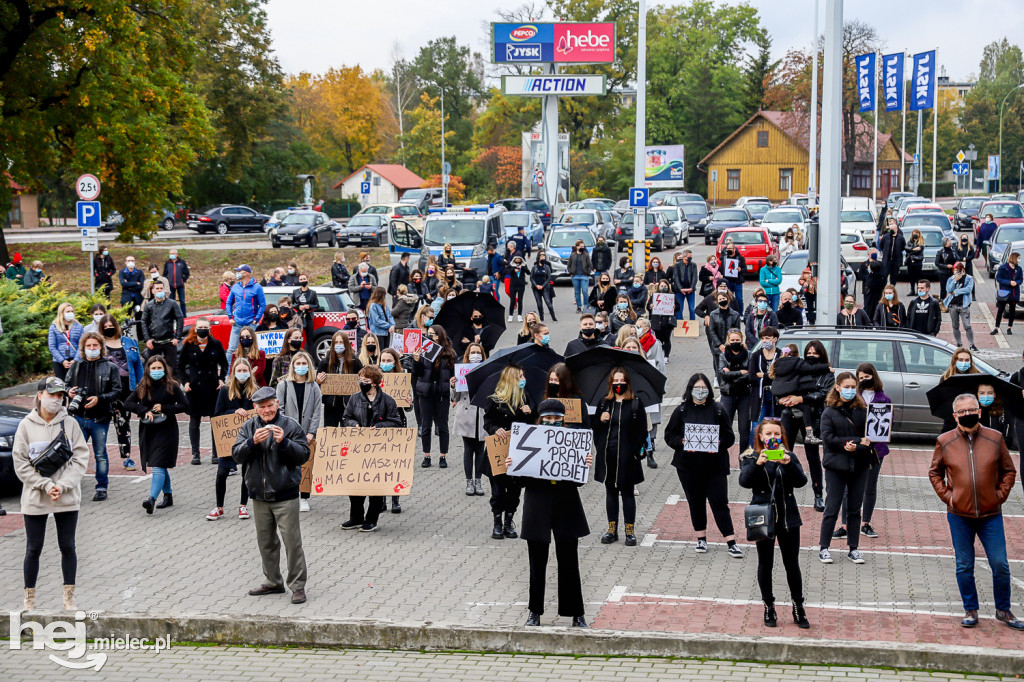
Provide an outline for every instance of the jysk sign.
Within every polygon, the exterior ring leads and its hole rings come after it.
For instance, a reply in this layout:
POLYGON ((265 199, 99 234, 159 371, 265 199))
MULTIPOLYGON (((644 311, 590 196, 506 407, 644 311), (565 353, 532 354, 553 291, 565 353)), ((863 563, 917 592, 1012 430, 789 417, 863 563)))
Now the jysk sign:
POLYGON ((572 96, 605 95, 607 91, 606 84, 606 79, 604 75, 538 75, 534 76, 502 76, 502 94, 509 95, 542 96, 549 95, 572 96))
POLYGON ((615 24, 611 22, 601 23, 492 23, 492 63, 561 63, 566 64, 611 63, 615 61, 615 24))
POLYGON ((935 66, 935 50, 920 53, 913 55, 913 65, 910 82, 910 102, 909 109, 913 111, 933 108, 935 104, 936 71, 935 66))

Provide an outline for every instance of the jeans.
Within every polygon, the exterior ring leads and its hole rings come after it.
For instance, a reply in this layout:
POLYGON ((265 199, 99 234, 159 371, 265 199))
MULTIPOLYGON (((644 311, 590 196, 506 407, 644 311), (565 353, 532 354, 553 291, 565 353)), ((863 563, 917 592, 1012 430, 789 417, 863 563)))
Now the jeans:
POLYGON ((950 529, 955 556, 957 582, 965 611, 979 610, 979 605, 974 573, 975 559, 975 537, 981 542, 993 575, 993 590, 996 609, 1002 611, 1010 610, 1011 583, 1005 541, 1003 518, 1001 514, 979 519, 961 516, 947 512, 947 519, 950 529))
POLYGON ((948 308, 952 330, 955 342, 958 347, 962 346, 961 335, 959 325, 962 322, 968 341, 970 345, 975 346, 973 330, 971 323, 971 311, 969 306, 950 305, 948 308))
POLYGON ((585 308, 588 304, 588 290, 590 282, 590 277, 586 275, 574 275, 571 277, 575 298, 577 308, 585 308))
POLYGON ((150 497, 154 499, 158 497, 161 491, 166 495, 172 494, 170 477, 168 469, 161 467, 151 467, 152 475, 150 490, 150 497))
POLYGON ((240 325, 236 323, 232 327, 230 335, 228 347, 225 352, 229 358, 237 348, 239 344, 239 338, 240 332, 244 327, 246 325, 240 325))
POLYGON ((743 311, 744 310, 743 301, 743 286, 742 282, 726 280, 729 291, 733 294, 736 299, 738 306, 738 310, 743 311))
POLYGON ((685 294, 678 292, 675 295, 677 306, 675 317, 678 320, 682 320, 684 305, 688 306, 689 316, 688 320, 695 320, 694 303, 695 299, 695 295, 693 291, 689 291, 691 293, 685 294))
POLYGON ((541 321, 544 321, 544 309, 543 304, 546 302, 548 310, 551 316, 552 320, 555 320, 555 312, 553 308, 552 293, 550 286, 540 290, 532 289, 537 308, 538 315, 541 321))
POLYGON ((769 309, 773 311, 777 311, 779 306, 780 298, 779 292, 774 294, 766 294, 768 301, 768 305, 769 309))
MULTIPOLYGON (((78 516, 78 510, 58 512, 53 513, 57 531, 57 540, 61 555, 61 564, 63 585, 76 585, 77 557, 75 540, 78 516)), ((44 543, 48 514, 34 515, 26 513, 23 517, 26 535, 26 551, 23 567, 24 587, 35 589, 39 570, 39 562, 44 543)))
POLYGON ((185 290, 184 285, 180 287, 171 287, 168 295, 168 299, 173 300, 177 298, 183 316, 187 317, 187 313, 185 299, 185 290))
POLYGON ((110 420, 100 421, 79 417, 75 418, 82 430, 87 442, 92 438, 94 455, 96 463, 96 491, 106 491, 108 486, 108 480, 109 462, 106 449, 107 435, 110 424, 110 420))

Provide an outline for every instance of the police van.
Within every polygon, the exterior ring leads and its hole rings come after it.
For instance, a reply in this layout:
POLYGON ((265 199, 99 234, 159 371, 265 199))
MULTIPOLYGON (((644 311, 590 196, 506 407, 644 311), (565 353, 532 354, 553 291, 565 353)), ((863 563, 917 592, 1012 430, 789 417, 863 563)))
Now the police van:
POLYGON ((418 267, 425 271, 429 256, 439 257, 442 253, 446 244, 450 244, 458 271, 468 268, 476 271, 479 277, 487 273, 487 246, 498 248, 504 240, 501 216, 505 208, 492 205, 483 205, 429 209, 421 238, 416 240, 410 239, 410 247, 415 240, 420 242, 418 267))

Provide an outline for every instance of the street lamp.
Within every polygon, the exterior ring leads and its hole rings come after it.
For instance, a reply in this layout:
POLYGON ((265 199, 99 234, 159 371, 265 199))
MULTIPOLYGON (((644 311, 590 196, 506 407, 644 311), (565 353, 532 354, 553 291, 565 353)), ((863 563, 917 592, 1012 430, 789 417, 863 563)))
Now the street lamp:
POLYGON ((1002 155, 1002 130, 1003 110, 1008 98, 1018 90, 1024 87, 1024 83, 1023 83, 1010 90, 1004 98, 1000 107, 999 124, 999 164, 998 191, 1002 192, 1001 180, 1002 164, 1003 160, 1002 155))

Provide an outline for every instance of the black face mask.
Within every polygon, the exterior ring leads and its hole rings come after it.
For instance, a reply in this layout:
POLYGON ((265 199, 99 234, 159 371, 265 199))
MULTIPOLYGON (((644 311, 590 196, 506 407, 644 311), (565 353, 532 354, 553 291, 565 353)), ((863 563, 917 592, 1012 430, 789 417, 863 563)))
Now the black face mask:
POLYGON ((367 353, 371 355, 375 355, 377 350, 377 346, 375 345, 367 345, 366 347, 367 353))
POLYGON ((483 325, 483 318, 481 317, 473 317, 471 319, 474 325, 479 326, 483 325))
POLYGON ((548 382, 548 395, 558 395, 559 391, 560 384, 556 383, 548 382))
POLYGON ((595 330, 593 329, 582 329, 580 332, 581 335, 585 337, 593 337, 595 330))
POLYGON ((740 342, 733 342, 728 345, 730 350, 736 353, 740 352, 744 345, 740 342))
POLYGON ((874 383, 873 379, 867 379, 859 381, 859 387, 862 391, 865 390, 873 390, 874 383))
POLYGON ((358 324, 358 320, 355 321, 347 320, 345 326, 346 329, 354 329, 356 328, 358 324))
POLYGON ((613 388, 614 392, 618 395, 623 395, 626 390, 626 384, 622 383, 614 383, 613 388))
POLYGON ((960 426, 966 429, 972 429, 980 423, 980 415, 976 414, 968 414, 957 417, 957 421, 960 426))
POLYGON ((292 310, 288 308, 284 308, 280 309, 279 316, 280 320, 286 320, 290 318, 292 310))
POLYGON ((360 390, 363 394, 367 394, 373 387, 374 385, 360 382, 359 385, 360 390))
POLYGON ((792 306, 792 302, 788 301, 781 304, 782 306, 787 308, 792 306))
POLYGON ((293 339, 289 341, 289 347, 295 350, 301 349, 302 343, 301 339, 293 339))
POLYGON ((817 356, 808 356, 804 359, 810 364, 817 364, 821 362, 821 358, 817 356))
POLYGON ((246 337, 244 338, 240 338, 239 342, 241 346, 247 348, 253 346, 253 339, 250 337, 246 337))
POLYGON ((102 330, 102 335, 107 338, 113 338, 117 335, 117 330, 113 328, 106 328, 102 330))
POLYGON ((277 321, 279 318, 279 314, 276 312, 268 312, 270 313, 266 313, 265 317, 266 317, 268 321, 277 321))
POLYGON ((301 288, 308 288, 308 281, 302 281, 298 283, 301 288))
POLYGON ((725 309, 729 307, 729 302, 727 301, 720 301, 718 304, 720 308, 725 309))
POLYGON ((196 329, 196 334, 198 338, 204 339, 209 337, 210 333, 210 329, 196 329))

